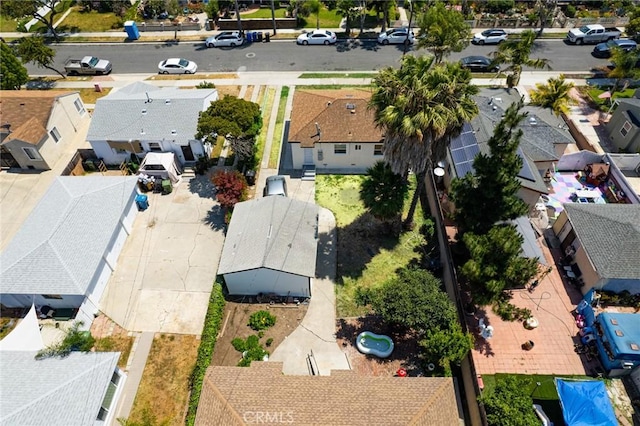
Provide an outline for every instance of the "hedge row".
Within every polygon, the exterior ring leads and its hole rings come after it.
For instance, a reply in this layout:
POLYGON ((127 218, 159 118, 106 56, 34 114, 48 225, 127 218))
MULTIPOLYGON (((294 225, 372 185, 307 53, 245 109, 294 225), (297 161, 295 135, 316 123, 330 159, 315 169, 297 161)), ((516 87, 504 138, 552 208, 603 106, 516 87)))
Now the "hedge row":
POLYGON ((221 326, 225 302, 222 289, 222 278, 218 277, 212 288, 208 310, 206 315, 200 344, 198 350, 197 360, 192 373, 190 381, 190 394, 189 405, 185 421, 186 425, 191 426, 195 425, 196 414, 202 389, 203 380, 207 369, 210 365, 217 337, 221 326))

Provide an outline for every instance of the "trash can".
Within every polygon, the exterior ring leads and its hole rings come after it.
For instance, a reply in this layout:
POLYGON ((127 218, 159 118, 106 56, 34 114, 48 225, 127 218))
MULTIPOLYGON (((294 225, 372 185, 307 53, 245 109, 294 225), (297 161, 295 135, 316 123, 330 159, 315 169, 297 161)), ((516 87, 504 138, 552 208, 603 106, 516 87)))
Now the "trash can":
POLYGON ((259 42, 262 42, 263 37, 263 33, 261 32, 257 32, 256 34, 257 36, 257 40, 255 41, 259 42))
POLYGON ((248 185, 252 187, 255 183, 255 179, 256 173, 254 170, 247 170, 245 173, 245 177, 248 185))
POLYGON ((172 184, 170 180, 169 179, 165 179, 163 180, 162 181, 162 190, 163 194, 170 194, 172 191, 172 184))
POLYGON ((147 195, 142 194, 138 194, 135 199, 135 201, 139 210, 142 211, 146 210, 149 207, 147 195))
POLYGON ((257 32, 253 31, 254 32, 251 32, 252 43, 253 42, 257 41, 257 32))
POLYGON ((128 36, 128 39, 132 40, 136 40, 140 38, 140 34, 136 24, 135 21, 130 20, 125 22, 124 25, 125 30, 128 36))
POLYGON ((265 37, 264 41, 268 43, 269 41, 270 43, 270 33, 268 32, 265 33, 265 37))

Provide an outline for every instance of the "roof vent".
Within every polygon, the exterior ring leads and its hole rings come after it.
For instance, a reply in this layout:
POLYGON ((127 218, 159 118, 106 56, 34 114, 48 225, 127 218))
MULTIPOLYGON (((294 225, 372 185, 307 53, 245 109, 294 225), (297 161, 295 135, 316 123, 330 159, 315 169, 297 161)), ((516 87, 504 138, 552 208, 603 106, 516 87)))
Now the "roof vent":
POLYGON ((145 132, 143 128, 142 127, 140 134, 143 135, 145 134, 145 132))
POLYGON ((345 94, 346 98, 353 98, 353 94, 346 94, 346 96, 345 94))
POLYGON ((171 129, 171 134, 174 135, 178 134, 177 133, 177 132, 174 128, 172 131, 171 129))
POLYGON ((357 110, 354 109, 350 110, 351 115, 352 114, 355 114, 357 112, 355 111, 357 110))
POLYGON ((332 103, 333 102, 329 101, 327 102, 327 106, 330 106, 332 103))
POLYGON ((171 100, 170 99, 166 99, 165 101, 165 105, 169 105, 171 104, 171 100))
POLYGON ((532 126, 537 124, 537 121, 535 117, 530 117, 529 120, 529 124, 532 125, 532 126))
POLYGON ((355 110, 356 106, 355 104, 351 103, 347 103, 346 106, 347 109, 350 110, 355 110))
POLYGON ((146 115, 147 113, 147 109, 142 109, 141 113, 143 114, 141 115, 146 115))

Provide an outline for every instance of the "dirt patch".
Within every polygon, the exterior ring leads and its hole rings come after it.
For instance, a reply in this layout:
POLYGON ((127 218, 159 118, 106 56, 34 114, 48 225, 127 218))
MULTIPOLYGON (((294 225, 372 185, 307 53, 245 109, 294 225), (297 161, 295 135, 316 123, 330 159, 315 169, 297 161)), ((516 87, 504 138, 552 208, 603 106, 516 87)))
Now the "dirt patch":
POLYGON ((138 389, 129 421, 142 424, 183 425, 189 393, 189 379, 194 367, 200 340, 194 335, 185 335, 163 334, 158 333, 155 337, 144 370, 142 380, 138 389))
POLYGON ((424 372, 417 355, 420 351, 416 337, 397 332, 383 323, 379 317, 371 316, 338 319, 336 336, 339 345, 348 357, 352 370, 360 375, 371 376, 394 376, 400 368, 406 370, 409 376, 423 376, 424 372), (365 330, 389 336, 393 339, 394 349, 390 357, 383 359, 362 354, 357 349, 355 343, 358 334, 365 330))
POLYGON ((231 342, 235 337, 245 339, 249 336, 259 334, 248 326, 249 318, 253 313, 262 310, 266 310, 276 317, 276 322, 274 326, 264 331, 264 336, 259 340, 265 350, 272 353, 282 341, 298 327, 307 311, 307 305, 303 304, 298 305, 292 304, 285 305, 281 304, 249 303, 226 302, 221 331, 216 344, 211 365, 228 366, 236 366, 241 358, 241 354, 232 347, 231 342), (266 344, 267 339, 273 339, 272 343, 268 348, 266 344))

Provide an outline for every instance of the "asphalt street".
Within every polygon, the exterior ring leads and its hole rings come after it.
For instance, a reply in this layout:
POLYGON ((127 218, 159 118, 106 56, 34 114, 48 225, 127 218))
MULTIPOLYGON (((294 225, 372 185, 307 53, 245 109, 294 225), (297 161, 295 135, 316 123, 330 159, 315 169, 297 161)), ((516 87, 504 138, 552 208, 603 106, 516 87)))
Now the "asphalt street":
MULTIPOLYGON (((129 43, 74 44, 68 43, 51 46, 56 50, 55 67, 62 70, 65 61, 70 58, 89 55, 111 60, 114 73, 143 73, 156 72, 158 63, 170 57, 180 57, 195 61, 198 65, 198 72, 281 71, 375 71, 387 66, 397 66, 403 53, 403 46, 380 46, 374 41, 363 41, 357 40, 341 41, 333 46, 298 46, 292 39, 267 43, 251 43, 231 49, 206 48, 203 42, 129 43)), ((609 60, 595 58, 590 54, 594 46, 580 46, 568 45, 562 40, 538 40, 531 56, 549 59, 552 71, 565 72, 588 71, 595 67, 600 67, 608 64, 609 60)), ((465 56, 476 55, 487 55, 496 50, 496 46, 479 46, 471 45, 462 52, 453 54, 447 59, 457 60, 465 56)), ((51 71, 28 64, 28 72, 33 75, 55 74, 51 71)), ((419 50, 420 55, 426 51, 419 50)))

